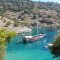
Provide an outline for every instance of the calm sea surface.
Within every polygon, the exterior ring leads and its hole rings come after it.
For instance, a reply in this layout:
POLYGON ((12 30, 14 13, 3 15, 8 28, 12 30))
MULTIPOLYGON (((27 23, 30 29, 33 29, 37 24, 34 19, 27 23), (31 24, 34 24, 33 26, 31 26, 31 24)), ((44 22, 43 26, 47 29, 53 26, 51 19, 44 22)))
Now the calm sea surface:
MULTIPOLYGON (((5 58, 3 59, 6 60, 56 60, 52 58, 54 57, 53 56, 48 48, 46 49, 43 47, 50 42, 53 42, 55 38, 56 34, 56 31, 53 29, 39 28, 38 30, 40 35, 41 32, 42 34, 46 33, 46 36, 44 38, 37 41, 33 43, 21 44, 23 43, 18 44, 16 43, 22 40, 23 36, 22 34, 19 35, 12 39, 13 40, 11 44, 8 45, 5 58)), ((37 34, 36 31, 37 31, 36 28, 33 28, 32 33, 32 35, 36 35, 37 34)), ((25 35, 29 35, 29 33, 24 33, 25 35)))

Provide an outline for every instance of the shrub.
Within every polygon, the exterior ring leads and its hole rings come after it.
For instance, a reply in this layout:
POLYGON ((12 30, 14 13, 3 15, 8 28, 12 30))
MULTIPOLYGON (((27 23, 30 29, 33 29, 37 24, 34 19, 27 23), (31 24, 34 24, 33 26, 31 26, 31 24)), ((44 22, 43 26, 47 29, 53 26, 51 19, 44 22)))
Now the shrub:
POLYGON ((11 38, 13 38, 16 34, 16 33, 12 31, 13 32, 7 31, 7 30, 2 28, 1 30, 0 28, 0 60, 3 60, 5 55, 6 45, 6 44, 11 42, 11 38))
POLYGON ((53 42, 53 46, 51 48, 51 53, 54 54, 55 58, 56 57, 60 56, 60 35, 58 35, 56 39, 57 40, 53 42))
POLYGON ((16 27, 20 26, 19 25, 19 22, 17 21, 15 21, 13 26, 16 27))
POLYGON ((36 19, 38 17, 35 15, 33 15, 32 19, 36 19))
POLYGON ((6 27, 10 26, 11 22, 9 21, 8 21, 5 26, 6 27))

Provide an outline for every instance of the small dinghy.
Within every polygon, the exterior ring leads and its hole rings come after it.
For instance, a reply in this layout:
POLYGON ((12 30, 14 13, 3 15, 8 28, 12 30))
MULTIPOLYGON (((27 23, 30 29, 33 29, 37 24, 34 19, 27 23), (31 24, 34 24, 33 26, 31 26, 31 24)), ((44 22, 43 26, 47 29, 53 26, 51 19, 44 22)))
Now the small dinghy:
POLYGON ((48 45, 46 40, 45 38, 44 42, 45 44, 44 48, 48 49, 46 48, 53 46, 53 44, 49 42, 48 45))
POLYGON ((50 47, 54 45, 52 43, 48 43, 49 48, 50 47))

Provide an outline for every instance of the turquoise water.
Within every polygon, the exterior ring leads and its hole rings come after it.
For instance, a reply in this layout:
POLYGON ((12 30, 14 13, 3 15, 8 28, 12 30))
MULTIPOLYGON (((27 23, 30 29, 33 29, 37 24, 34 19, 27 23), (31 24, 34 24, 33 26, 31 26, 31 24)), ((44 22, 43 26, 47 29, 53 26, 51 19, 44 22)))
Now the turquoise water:
MULTIPOLYGON (((54 39, 56 35, 56 32, 55 31, 51 31, 47 29, 43 29, 45 30, 43 32, 42 29, 39 28, 39 33, 46 33, 46 36, 44 38, 37 41, 33 43, 21 44, 17 44, 18 41, 22 40, 22 34, 15 37, 13 40, 11 44, 9 44, 7 49, 5 58, 3 59, 6 60, 56 60, 54 59, 53 59, 53 55, 51 53, 49 49, 42 48, 46 45, 44 41, 46 38, 47 43, 52 42, 53 42, 54 39)), ((36 29, 35 27, 32 31, 32 35, 35 35, 36 33, 36 29)), ((26 32, 25 34, 27 35, 26 32)))

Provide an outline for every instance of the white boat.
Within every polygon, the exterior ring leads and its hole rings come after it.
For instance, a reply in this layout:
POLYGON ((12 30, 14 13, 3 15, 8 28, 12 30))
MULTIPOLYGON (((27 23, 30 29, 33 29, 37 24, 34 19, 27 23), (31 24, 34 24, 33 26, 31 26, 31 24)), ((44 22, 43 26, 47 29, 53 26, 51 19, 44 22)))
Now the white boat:
POLYGON ((33 37, 35 36, 25 36, 23 37, 27 40, 25 41, 37 41, 37 40, 42 38, 46 35, 44 34, 40 34, 40 35, 33 37))
MULTIPOLYGON (((31 34, 31 30, 30 33, 30 35, 28 36, 24 36, 25 39, 23 41, 27 42, 31 42, 36 41, 44 37, 46 34, 38 34, 38 23, 37 26, 37 35, 36 36, 32 36, 31 34)), ((31 26, 30 27, 31 29, 31 26)))
POLYGON ((53 46, 53 44, 51 43, 46 44, 50 47, 51 46, 53 46))
MULTIPOLYGON (((48 44, 43 47, 46 48, 53 46, 53 44, 52 43, 48 43, 48 44)), ((45 43, 46 43, 46 42, 45 41, 45 43)))

